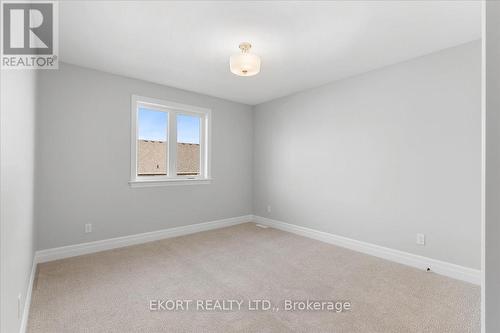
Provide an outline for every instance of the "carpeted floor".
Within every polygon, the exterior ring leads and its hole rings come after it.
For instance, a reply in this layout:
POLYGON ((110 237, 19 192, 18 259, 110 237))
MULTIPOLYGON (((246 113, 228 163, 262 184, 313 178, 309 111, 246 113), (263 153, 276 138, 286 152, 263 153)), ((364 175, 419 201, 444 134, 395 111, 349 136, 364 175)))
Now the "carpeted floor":
POLYGON ((250 222, 242 225, 41 264, 35 282, 28 326, 28 332, 247 332, 441 332, 480 332, 480 287, 415 269, 274 229, 263 229, 250 222), (284 305, 291 300, 298 301, 317 300, 322 301, 323 310, 287 311, 284 305), (152 311, 158 308, 156 300, 163 300, 162 306, 170 309, 173 304, 167 300, 178 300, 178 311, 152 311), (271 310, 253 310, 257 304, 256 300, 271 300, 271 310), (210 309, 204 300, 226 300, 225 310, 217 309, 215 301, 210 309), (350 308, 339 313, 328 307, 343 305, 347 309, 350 302, 350 308), (232 311, 228 300, 243 301, 240 311, 234 301, 232 311))

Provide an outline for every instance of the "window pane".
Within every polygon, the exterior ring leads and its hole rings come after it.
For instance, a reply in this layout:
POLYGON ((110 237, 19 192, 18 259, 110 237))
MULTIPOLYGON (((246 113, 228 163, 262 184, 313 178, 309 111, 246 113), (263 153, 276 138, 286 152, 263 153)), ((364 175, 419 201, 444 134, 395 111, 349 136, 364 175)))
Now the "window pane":
POLYGON ((143 176, 167 175, 167 129, 168 113, 140 107, 138 111, 138 131, 137 154, 137 165, 138 175, 143 176))
POLYGON ((187 115, 177 115, 177 160, 176 164, 177 168, 177 175, 200 175, 200 117, 187 115))

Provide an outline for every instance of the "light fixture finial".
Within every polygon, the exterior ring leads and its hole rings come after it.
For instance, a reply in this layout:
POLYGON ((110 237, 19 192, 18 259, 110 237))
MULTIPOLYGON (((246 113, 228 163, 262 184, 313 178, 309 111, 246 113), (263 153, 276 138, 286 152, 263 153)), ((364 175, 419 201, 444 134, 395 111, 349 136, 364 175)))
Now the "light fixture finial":
POLYGON ((239 47, 243 54, 244 53, 249 53, 251 47, 252 47, 250 43, 246 42, 243 42, 239 44, 239 47))

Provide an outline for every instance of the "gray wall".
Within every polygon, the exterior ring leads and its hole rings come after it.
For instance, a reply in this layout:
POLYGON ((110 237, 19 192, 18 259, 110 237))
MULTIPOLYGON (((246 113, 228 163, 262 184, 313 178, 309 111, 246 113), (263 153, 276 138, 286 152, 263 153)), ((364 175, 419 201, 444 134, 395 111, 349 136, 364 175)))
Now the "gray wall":
POLYGON ((481 49, 480 40, 354 77, 257 106, 254 117, 254 213, 258 215, 465 266, 479 269, 481 261, 481 102, 480 95, 481 65, 481 49), (424 247, 416 245, 416 233, 425 233, 427 243, 424 247), (267 213, 267 205, 271 205, 272 213, 267 213))
POLYGON ((40 113, 37 140, 37 194, 36 211, 39 230, 39 249, 43 249, 151 231, 201 222, 244 215, 252 213, 252 116, 251 107, 215 98, 62 63, 58 71, 42 71, 40 81, 40 113), (212 168, 213 184, 207 185, 175 186, 131 189, 128 184, 130 172, 130 104, 132 94, 168 100, 212 109, 212 168), (87 223, 93 223, 93 232, 85 235, 83 226, 87 223))
POLYGON ((485 206, 485 281, 486 333, 500 332, 500 203, 500 99, 499 95, 500 91, 500 3, 495 1, 486 1, 486 8, 486 106, 486 143, 485 206))
POLYGON ((0 332, 18 332, 21 321, 18 315, 18 295, 21 294, 21 306, 24 307, 35 246, 35 230, 33 210, 34 204, 34 169, 35 155, 34 146, 36 91, 36 72, 31 70, 2 70, 1 76, 0 137, 0 245, 1 285, 0 292, 1 306, 0 332))

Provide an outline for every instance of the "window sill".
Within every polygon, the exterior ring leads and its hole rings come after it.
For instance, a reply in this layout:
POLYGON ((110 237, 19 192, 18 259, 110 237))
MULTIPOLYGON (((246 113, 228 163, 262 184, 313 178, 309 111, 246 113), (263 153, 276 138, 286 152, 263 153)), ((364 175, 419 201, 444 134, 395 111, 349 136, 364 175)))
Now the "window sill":
POLYGON ((196 185, 211 184, 213 178, 203 178, 201 179, 173 179, 151 180, 133 180, 129 181, 129 185, 131 188, 154 187, 170 186, 183 185, 196 185))

